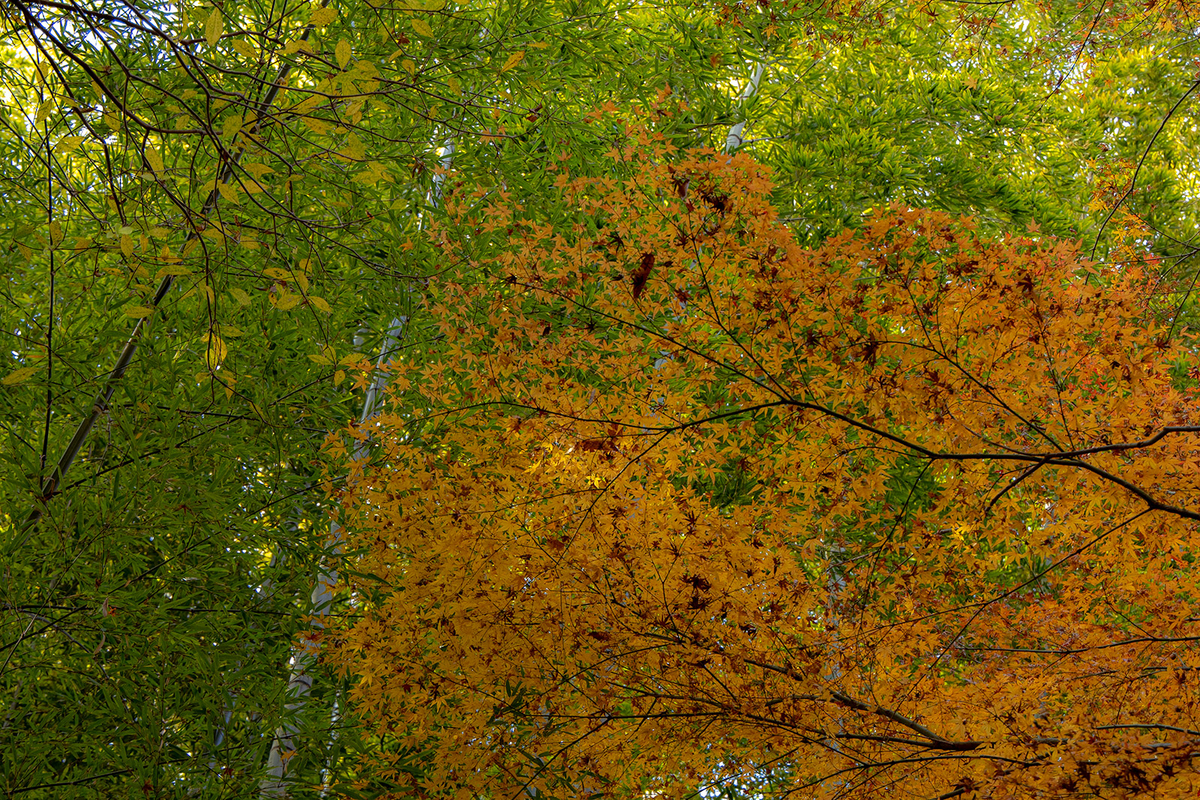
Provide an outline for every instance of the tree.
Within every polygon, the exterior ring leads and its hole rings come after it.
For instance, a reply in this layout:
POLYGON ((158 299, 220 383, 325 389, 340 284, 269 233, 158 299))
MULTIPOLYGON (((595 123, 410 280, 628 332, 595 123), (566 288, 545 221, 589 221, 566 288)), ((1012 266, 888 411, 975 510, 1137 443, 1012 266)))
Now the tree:
MULTIPOLYGON (((440 373, 459 323, 426 314, 494 280, 455 256, 490 264, 510 249, 496 230, 455 232, 447 257, 420 231, 436 214, 426 201, 446 141, 455 145, 453 182, 521 200, 534 218, 574 240, 576 224, 625 240, 607 213, 550 201, 561 165, 576 179, 635 175, 600 154, 627 143, 618 117, 582 124, 596 108, 658 107, 655 129, 680 148, 722 143, 731 123, 748 118, 742 150, 777 169, 773 198, 804 245, 814 247, 894 200, 976 214, 989 235, 1037 221, 1053 234, 1095 237, 1101 258, 1155 252, 1158 274, 1189 254, 1188 153, 1196 152, 1184 105, 1174 112, 1194 45, 1168 27, 1188 9, 1166 3, 1149 10, 1114 5, 1091 20, 1064 6, 912 10, 833 4, 444 3, 375 4, 13 2, 5 6, 0 214, 4 227, 2 325, 11 343, 2 375, 4 580, 0 582, 0 787, 21 796, 256 794, 276 729, 299 728, 286 770, 295 795, 373 778, 348 750, 380 750, 420 775, 428 758, 394 751, 330 711, 343 686, 319 670, 303 716, 288 711, 289 657, 314 612, 357 615, 357 607, 311 608, 308 597, 324 563, 354 572, 363 566, 331 549, 317 463, 324 435, 356 418, 377 351, 392 359, 402 418, 417 421, 435 392, 404 395, 440 373), (1092 84, 1070 79, 1053 88, 1030 64, 1083 70, 1092 84), (1143 28, 1149 13, 1155 31, 1133 55, 1102 60, 1143 28), (401 352, 386 344, 391 319, 410 317, 401 352), (761 74, 758 100, 738 98, 750 74, 761 74), (981 86, 956 73, 964 63, 978 63, 981 86), (853 108, 824 98, 854 94, 865 98, 853 108), (936 89, 937 103, 926 102, 913 87, 936 89), (1108 156, 1097 154, 1099 114, 1108 156)), ((755 487, 755 471, 729 456, 714 475, 674 481, 733 513, 755 487)), ((1153 312, 1187 318, 1187 260, 1158 286, 1153 312)), ((636 254, 630 289, 649 299, 663 263, 636 254)), ((435 454, 445 432, 417 423, 410 443, 435 454)), ((822 579, 841 598, 843 575, 831 566, 822 579)), ((355 494, 360 465, 336 482, 355 494)), ((715 386, 707 403, 735 402, 715 386)))
MULTIPOLYGON (((433 212, 425 204, 443 143, 454 139, 459 167, 480 178, 512 181, 536 167, 549 139, 571 150, 571 120, 602 97, 623 103, 647 90, 614 68, 654 51, 661 25, 630 32, 607 5, 451 8, 435 3, 413 8, 226 3, 218 5, 9 3, 6 15, 3 219, 8 227, 3 327, 12 340, 4 380, 4 580, 0 582, 3 792, 22 795, 254 794, 280 724, 301 725, 287 771, 297 794, 342 779, 345 749, 364 745, 328 713, 339 687, 320 673, 304 720, 287 717, 289 661, 295 636, 305 630, 318 563, 333 557, 313 463, 324 434, 357 415, 354 387, 395 317, 418 308, 428 248, 410 251, 410 234, 433 212)), ((426 347, 427 325, 416 319, 402 347, 426 347)), ((660 65, 688 75, 683 56, 660 65)))
MULTIPOLYGON (((461 198, 439 240, 448 260, 472 264, 476 281, 447 284, 437 309, 448 346, 414 384, 396 383, 396 412, 383 418, 381 459, 352 462, 352 479, 334 490, 361 554, 355 583, 363 617, 338 635, 339 662, 359 679, 352 694, 363 717, 398 745, 378 759, 400 781, 408 754, 431 750, 428 772, 406 792, 555 796, 693 795, 735 781, 769 792, 840 796, 1191 796, 1199 787, 1193 525, 1198 519, 1192 340, 1169 337, 1147 303, 1148 264, 1095 265, 1069 243, 1031 231, 992 238, 968 220, 896 205, 814 249, 802 249, 771 207, 768 170, 746 156, 676 150, 654 131, 630 124, 609 152, 609 174, 593 179, 559 171, 557 202, 529 209, 505 192, 461 198)), ((326 446, 335 457, 349 446, 337 437, 326 446)))

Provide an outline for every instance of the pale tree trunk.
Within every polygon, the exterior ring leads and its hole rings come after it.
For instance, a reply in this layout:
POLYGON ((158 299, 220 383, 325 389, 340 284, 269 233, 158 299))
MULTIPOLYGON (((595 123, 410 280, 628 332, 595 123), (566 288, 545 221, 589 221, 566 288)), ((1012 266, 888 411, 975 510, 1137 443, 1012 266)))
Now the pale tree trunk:
MULTIPOLYGON (((752 98, 758 91, 761 79, 765 71, 765 64, 761 63, 756 65, 755 70, 739 97, 739 101, 744 102, 752 98)), ((724 152, 732 153, 744 143, 743 133, 746 120, 742 120, 732 126, 727 136, 724 152)))
MULTIPOLYGON (((287 762, 297 748, 296 737, 300 730, 300 717, 306 705, 313 684, 312 669, 316 665, 320 641, 314 634, 326 628, 319 618, 331 610, 338 577, 335 562, 343 541, 342 527, 331 521, 327 540, 334 557, 322 560, 310 599, 311 614, 316 617, 311 624, 312 632, 301 637, 301 643, 295 647, 291 660, 284 722, 276 731, 267 760, 267 776, 261 783, 261 794, 265 797, 285 797, 287 793, 287 762)), ((403 336, 407 318, 393 319, 378 360, 376 376, 368 388, 359 423, 364 426, 376 415, 378 401, 387 383, 381 369, 403 336)), ((354 451, 354 459, 364 457, 368 446, 365 439, 357 444, 354 451)))
MULTIPOLYGON (((336 522, 330 521, 327 545, 332 557, 322 561, 310 599, 311 613, 314 617, 309 635, 303 635, 290 660, 284 723, 276 730, 268 756, 266 777, 260 782, 260 796, 267 798, 286 798, 288 791, 287 762, 296 751, 301 717, 306 708, 313 683, 312 669, 316 666, 319 653, 319 637, 314 635, 326 627, 319 619, 330 611, 338 581, 336 564, 343 542, 343 530, 336 522)), ((398 348, 409 318, 402 316, 392 320, 377 360, 375 376, 367 389, 359 422, 364 429, 378 413, 387 380, 383 368, 398 348)), ((428 198, 429 207, 436 210, 442 198, 444 175, 436 174, 428 198)), ((445 170, 449 168, 454 152, 454 143, 449 142, 441 149, 440 164, 445 170)), ((352 457, 356 461, 366 457, 370 444, 370 436, 356 443, 352 457)), ((330 715, 336 720, 338 712, 335 704, 330 715)))

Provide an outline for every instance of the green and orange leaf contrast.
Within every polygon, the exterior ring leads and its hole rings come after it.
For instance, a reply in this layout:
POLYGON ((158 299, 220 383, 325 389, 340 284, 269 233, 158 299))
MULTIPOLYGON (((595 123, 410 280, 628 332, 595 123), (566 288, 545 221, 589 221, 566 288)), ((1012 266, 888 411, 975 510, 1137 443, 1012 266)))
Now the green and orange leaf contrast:
MULTIPOLYGON (((770 172, 746 156, 677 150, 647 129, 625 126, 601 178, 559 174, 557 197, 530 207, 502 190, 457 196, 437 237, 445 263, 470 265, 469 276, 438 287, 443 352, 395 388, 395 412, 378 419, 379 458, 355 462, 337 493, 360 556, 354 569, 359 621, 332 634, 334 661, 356 676, 356 709, 381 736, 377 770, 419 797, 686 797, 726 790, 794 797, 1194 797, 1200 788, 1195 524, 1200 508, 1193 341, 1157 324, 1137 257, 1111 268, 1089 262, 1074 244, 1038 234, 987 236, 968 219, 893 204, 813 250, 801 248, 770 206, 770 172)), ((326 450, 344 454, 349 442, 333 437, 326 450)))

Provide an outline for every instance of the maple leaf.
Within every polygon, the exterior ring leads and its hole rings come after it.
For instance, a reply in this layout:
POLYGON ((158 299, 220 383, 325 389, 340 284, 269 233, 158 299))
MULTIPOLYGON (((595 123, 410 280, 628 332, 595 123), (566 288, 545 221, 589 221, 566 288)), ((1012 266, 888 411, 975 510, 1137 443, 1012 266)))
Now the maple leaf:
POLYGON ((517 795, 542 768, 530 753, 566 753, 552 772, 566 794, 594 784, 608 791, 682 793, 703 776, 757 773, 786 751, 791 769, 782 792, 854 773, 859 795, 903 791, 1016 796, 1066 785, 1047 748, 1073 764, 1109 763, 1105 770, 1069 773, 1077 791, 1102 784, 1126 796, 1183 784, 1147 766, 1170 732, 1191 731, 1192 672, 1144 693, 1128 688, 1189 657, 1183 627, 1199 614, 1187 528, 1200 518, 1200 442, 1169 372, 1191 343, 1168 337, 1140 311, 1147 286, 1135 271, 1110 274, 1101 293, 1081 278, 1089 267, 1071 245, 1048 238, 988 238, 969 221, 895 205, 815 248, 802 249, 773 212, 765 170, 744 155, 671 151, 651 136, 609 155, 630 180, 582 179, 560 191, 589 197, 619 237, 580 226, 571 235, 518 215, 504 196, 467 210, 437 233, 450 256, 472 244, 453 234, 490 215, 530 233, 491 258, 492 282, 449 288, 462 302, 437 309, 455 344, 414 383, 451 422, 415 441, 401 416, 379 421, 388 459, 354 473, 361 489, 344 501, 362 552, 355 585, 378 599, 348 631, 368 633, 373 653, 347 648, 333 657, 361 678, 355 694, 362 714, 411 726, 408 747, 430 747, 447 771, 428 791, 447 796, 471 785, 464 776, 488 774, 490 791, 517 795), (577 270, 599 252, 640 254, 630 284, 577 270), (567 297, 571 314, 605 320, 604 335, 563 319, 567 297), (688 296, 645 291, 654 270, 688 296), (439 398, 426 384, 460 387, 439 398), (438 692, 416 691, 436 676, 438 692))

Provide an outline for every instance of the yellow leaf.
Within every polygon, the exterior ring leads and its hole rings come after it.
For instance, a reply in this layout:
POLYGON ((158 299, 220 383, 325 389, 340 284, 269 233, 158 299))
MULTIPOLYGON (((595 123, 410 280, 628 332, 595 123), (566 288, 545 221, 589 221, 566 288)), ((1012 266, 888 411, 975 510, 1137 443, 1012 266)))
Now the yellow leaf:
POLYGON ((85 237, 76 240, 74 247, 76 251, 88 250, 93 244, 93 240, 89 237, 85 237))
POLYGON ((337 43, 335 50, 335 55, 339 65, 344 68, 351 58, 352 50, 350 43, 344 39, 337 43))
POLYGON ((155 310, 153 307, 143 306, 131 306, 124 309, 123 313, 127 316, 137 319, 145 318, 153 314, 155 310))
POLYGON ((40 124, 46 120, 55 107, 55 104, 53 100, 47 100, 38 107, 35 118, 35 124, 40 124))
POLYGON ((57 247, 62 241, 64 236, 60 222, 56 220, 49 223, 49 230, 51 247, 57 247))
POLYGON ((191 270, 186 266, 182 264, 171 264, 161 268, 156 275, 160 278, 169 275, 174 276, 191 275, 191 270))
POLYGON ((409 59, 404 59, 401 63, 401 65, 410 75, 415 77, 416 67, 415 63, 409 59))
POLYGON ((318 94, 313 94, 295 105, 291 110, 294 114, 303 114, 313 110, 322 102, 322 96, 318 94))
POLYGON ((424 5, 423 10, 429 12, 434 12, 443 10, 446 6, 446 0, 429 0, 424 5))
POLYGON ((227 347, 221 338, 209 333, 206 354, 206 360, 210 369, 215 369, 224 360, 228 353, 227 347))
POLYGON ((342 357, 337 363, 341 366, 353 366, 366 357, 361 353, 354 352, 342 357))
POLYGON ((337 370, 334 375, 334 384, 337 385, 344 381, 346 374, 344 370, 337 370))
POLYGON ((223 247, 226 245, 226 235, 222 228, 214 224, 203 230, 202 235, 213 240, 216 245, 223 247))
POLYGON ((308 358, 319 365, 328 366, 332 363, 329 358, 324 355, 316 354, 309 354, 308 358))
POLYGON ((147 162, 155 173, 162 176, 165 172, 165 166, 161 156, 153 146, 147 146, 144 153, 147 162))
POLYGON ((423 20, 419 18, 413 18, 410 23, 414 31, 424 37, 433 37, 433 32, 430 26, 423 20))
POLYGON ((461 85, 457 78, 450 76, 447 80, 450 91, 455 95, 461 95, 461 85))
POLYGON ((258 163, 244 163, 244 168, 256 178, 261 180, 264 175, 271 174, 275 171, 264 164, 258 163))
POLYGON ((241 114, 235 113, 226 117, 223 122, 222 129, 222 138, 231 139, 239 132, 242 126, 242 119, 241 114))
POLYGON ((237 204, 240 202, 237 187, 233 185, 222 182, 217 184, 217 188, 223 198, 230 203, 237 204))
POLYGON ((24 382, 38 371, 39 366, 30 366, 21 368, 13 371, 3 378, 0 382, 4 385, 16 385, 24 382))
POLYGON ((205 26, 205 39, 210 47, 215 46, 223 33, 223 19, 219 9, 215 8, 207 19, 205 26))
POLYGON ((354 161, 358 161, 363 159, 365 155, 365 148, 360 139, 352 133, 348 135, 345 146, 339 152, 348 159, 354 161))
POLYGON ((236 287, 230 290, 230 293, 239 304, 243 306, 247 306, 251 304, 251 298, 245 290, 236 287))
POLYGON ((126 234, 121 236, 120 241, 120 248, 123 255, 127 258, 132 257, 134 250, 134 242, 131 236, 126 234))
POLYGON ((306 126, 316 134, 323 135, 329 131, 330 125, 324 121, 313 117, 306 117, 302 120, 306 126))
POLYGON ((518 51, 510 55, 501 69, 502 73, 510 70, 517 66, 523 59, 526 51, 518 51))
POLYGON ((309 299, 310 303, 319 310, 328 314, 332 312, 332 310, 329 304, 324 298, 316 296, 310 296, 309 299))
POLYGON ((337 17, 337 11, 331 8, 326 7, 324 8, 316 8, 311 12, 310 19, 310 24, 316 27, 323 27, 328 25, 334 21, 337 17))
POLYGON ((264 269, 263 274, 269 277, 275 278, 279 280, 289 280, 292 278, 292 274, 285 270, 275 267, 271 267, 264 269))
POLYGON ((85 137, 81 136, 63 136, 56 144, 54 148, 54 152, 63 155, 70 153, 79 147, 85 137))
POLYGON ((289 311, 297 306, 300 302, 300 296, 292 293, 287 293, 279 296, 275 301, 276 308, 282 311, 289 311))
POLYGON ((248 59, 255 59, 257 56, 257 52, 252 44, 243 39, 235 39, 232 44, 235 51, 248 59))

